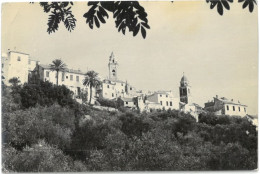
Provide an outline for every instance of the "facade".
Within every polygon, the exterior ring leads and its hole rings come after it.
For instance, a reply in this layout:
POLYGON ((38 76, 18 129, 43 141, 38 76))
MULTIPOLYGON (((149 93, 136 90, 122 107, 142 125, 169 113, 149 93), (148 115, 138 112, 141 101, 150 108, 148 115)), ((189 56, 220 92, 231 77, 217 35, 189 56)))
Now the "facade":
POLYGON ((132 108, 136 108, 136 104, 134 100, 134 98, 126 98, 122 97, 118 99, 121 100, 123 104, 124 107, 132 108))
POLYGON ((212 99, 214 100, 206 103, 205 104, 204 110, 215 113, 217 115, 222 115, 239 116, 243 117, 247 115, 247 106, 243 104, 242 104, 238 101, 239 102, 235 102, 233 99, 229 100, 228 99, 224 97, 220 98, 217 96, 212 99))
POLYGON ((4 78, 3 80, 6 85, 10 85, 8 81, 12 78, 16 77, 20 80, 22 84, 28 82, 28 79, 29 75, 39 62, 31 60, 29 54, 16 51, 10 51, 10 50, 6 53, 8 54, 2 54, 2 75, 4 78))
MULTIPOLYGON (((85 73, 79 70, 67 69, 64 70, 66 71, 60 71, 58 75, 58 84, 60 85, 64 85, 74 93, 74 97, 77 98, 81 98, 81 93, 83 92, 87 92, 88 102, 90 98, 90 88, 83 85, 83 81, 85 77, 85 73)), ((57 78, 56 80, 57 74, 57 72, 56 71, 52 71, 49 65, 38 65, 37 68, 37 72, 40 80, 44 81, 48 81, 54 84, 56 84, 57 78)), ((94 88, 92 88, 92 103, 93 105, 96 99, 96 89, 94 88)))
MULTIPOLYGON (((156 92, 155 92, 151 95, 147 96, 147 103, 151 103, 151 106, 154 104, 156 103, 160 105, 162 109, 163 108, 167 110, 168 109, 178 109, 178 99, 176 98, 174 98, 172 91, 158 91, 156 92)), ((157 109, 157 104, 156 107, 157 109)), ((151 107, 149 107, 151 108, 153 107, 151 107)))

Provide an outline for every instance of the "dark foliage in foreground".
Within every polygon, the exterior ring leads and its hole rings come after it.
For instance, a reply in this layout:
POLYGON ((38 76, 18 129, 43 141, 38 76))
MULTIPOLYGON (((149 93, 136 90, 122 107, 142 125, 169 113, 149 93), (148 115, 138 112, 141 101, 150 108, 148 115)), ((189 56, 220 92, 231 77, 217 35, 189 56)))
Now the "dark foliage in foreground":
MULTIPOLYGON (((37 101, 35 106, 21 110, 22 107, 20 102, 14 103, 12 95, 6 91, 2 97, 3 122, 2 126, 3 144, 3 170, 11 172, 66 172, 95 171, 140 171, 193 170, 251 170, 257 168, 257 134, 256 127, 251 124, 246 118, 223 116, 216 116, 208 114, 201 115, 198 122, 191 116, 174 110, 162 111, 157 111, 150 113, 125 112, 127 113, 116 112, 100 111, 89 106, 65 103, 61 106, 60 104, 42 105, 37 101)), ((45 95, 46 99, 52 100, 51 95, 45 95)), ((60 89, 55 88, 53 89, 57 94, 60 89)), ((35 89, 30 86, 30 90, 35 89)), ((35 90, 41 87, 37 86, 35 90)))
MULTIPOLYGON (((115 21, 115 26, 118 30, 118 32, 122 32, 124 35, 127 30, 133 33, 133 36, 135 36, 139 33, 141 33, 143 38, 146 38, 146 30, 151 28, 148 24, 148 15, 146 12, 144 6, 140 5, 138 1, 91 1, 87 3, 89 7, 88 11, 82 17, 86 18, 86 22, 92 30, 95 25, 98 29, 102 24, 105 24, 110 15, 115 21)), ((74 4, 71 0, 70 2, 40 2, 40 6, 42 7, 44 12, 49 14, 48 24, 47 22, 48 27, 47 31, 49 34, 54 32, 58 30, 60 22, 63 22, 66 28, 70 32, 75 29, 76 25, 76 19, 72 12, 72 8, 74 4)), ((229 10, 232 8, 230 6, 233 2, 233 0, 206 0, 206 2, 210 4, 210 9, 216 9, 219 15, 223 15, 225 10, 229 10)), ((238 0, 239 3, 242 3, 242 9, 248 8, 252 13, 256 4, 256 0, 238 0)))

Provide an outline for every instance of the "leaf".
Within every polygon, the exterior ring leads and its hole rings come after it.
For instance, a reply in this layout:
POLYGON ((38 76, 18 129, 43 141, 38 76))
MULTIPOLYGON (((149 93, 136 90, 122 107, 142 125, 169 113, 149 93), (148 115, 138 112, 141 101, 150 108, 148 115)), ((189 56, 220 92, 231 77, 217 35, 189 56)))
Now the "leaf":
POLYGON ((141 26, 141 32, 144 39, 146 38, 146 31, 143 26, 142 28, 141 26))
POLYGON ((247 7, 249 3, 248 2, 247 0, 246 0, 243 5, 243 7, 242 5, 243 9, 247 7))
POLYGON ((101 7, 99 7, 99 10, 102 15, 103 16, 107 16, 105 17, 109 18, 108 13, 101 7))
POLYGON ((222 3, 224 7, 228 10, 230 9, 230 7, 227 1, 225 0, 221 0, 222 3))
POLYGON ((212 9, 216 6, 217 2, 213 1, 215 2, 211 2, 210 7, 210 9, 212 9))
POLYGON ((150 26, 146 23, 143 22, 141 23, 145 28, 150 29, 150 26))
POLYGON ((240 3, 246 0, 238 0, 239 4, 240 3))
POLYGON ((249 5, 249 10, 252 14, 254 7, 254 6, 253 2, 250 2, 249 5))
POLYGON ((221 3, 219 2, 218 1, 217 10, 220 15, 223 15, 223 7, 221 3))
POLYGON ((138 33, 140 29, 140 24, 139 24, 134 28, 133 35, 134 36, 136 36, 138 33))
POLYGON ((103 17, 99 11, 97 11, 97 15, 99 19, 102 23, 106 23, 106 22, 103 17))
POLYGON ((99 22, 96 16, 94 16, 95 23, 98 29, 100 26, 99 22))

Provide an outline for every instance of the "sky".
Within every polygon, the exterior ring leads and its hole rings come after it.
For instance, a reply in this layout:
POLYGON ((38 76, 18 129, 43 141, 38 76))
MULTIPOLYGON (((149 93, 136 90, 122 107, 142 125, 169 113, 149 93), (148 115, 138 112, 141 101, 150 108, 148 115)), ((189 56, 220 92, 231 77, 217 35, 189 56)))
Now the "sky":
POLYGON ((146 40, 139 33, 135 38, 128 32, 124 35, 118 32, 111 14, 106 24, 102 24, 100 28, 90 29, 83 15, 89 8, 86 2, 76 2, 72 8, 73 13, 77 20, 75 31, 68 32, 62 23, 59 27, 59 30, 51 34, 47 33, 48 16, 38 4, 20 3, 8 3, 2 4, 2 53, 9 49, 29 53, 32 59, 38 60, 43 64, 50 64, 53 59, 61 58, 70 68, 79 69, 83 71, 94 70, 104 77, 108 77, 108 61, 112 50, 119 64, 118 73, 119 80, 126 80, 138 89, 149 90, 172 90, 177 98, 178 96, 180 82, 183 72, 190 82, 193 101, 204 107, 205 102, 211 100, 216 96, 229 98, 247 105, 249 114, 258 114, 258 39, 257 6, 252 14, 246 9, 242 10, 242 4, 235 1, 231 5, 231 10, 225 10, 223 16, 219 15, 215 9, 211 10, 208 3, 201 1, 147 2, 140 2, 148 14, 148 24, 152 27, 147 32, 146 40))

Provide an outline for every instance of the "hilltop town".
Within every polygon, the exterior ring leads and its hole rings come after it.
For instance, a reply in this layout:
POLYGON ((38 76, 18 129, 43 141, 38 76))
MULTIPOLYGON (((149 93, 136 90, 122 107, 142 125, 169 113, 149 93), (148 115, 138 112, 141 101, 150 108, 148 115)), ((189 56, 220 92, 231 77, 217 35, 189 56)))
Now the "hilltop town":
POLYGON ((188 78, 183 74, 180 80, 179 93, 179 97, 174 96, 172 91, 165 91, 163 90, 151 92, 152 91, 147 92, 140 90, 138 90, 128 82, 118 79, 118 62, 113 52, 110 54, 108 61, 108 78, 103 78, 97 75, 97 80, 101 83, 91 89, 89 85, 84 85, 83 82, 87 72, 83 72, 79 70, 75 70, 67 68, 58 72, 51 70, 51 64, 47 65, 41 64, 40 61, 32 60, 29 54, 17 51, 13 51, 9 50, 8 53, 2 55, 2 72, 3 80, 6 85, 10 85, 9 80, 14 77, 19 79, 21 83, 28 83, 28 81, 37 80, 48 81, 54 84, 64 85, 73 92, 73 97, 80 103, 89 103, 93 105, 102 106, 102 100, 116 101, 120 100, 124 108, 137 109, 142 112, 148 112, 159 109, 169 110, 167 109, 177 110, 191 114, 198 121, 198 115, 204 112, 211 112, 217 115, 234 115, 243 117, 247 115, 247 106, 238 101, 230 100, 224 97, 213 97, 213 100, 206 102, 204 107, 201 106, 193 102, 192 91, 188 78), (86 97, 85 101, 81 100, 86 97), (91 93, 94 95, 89 95, 91 93))

